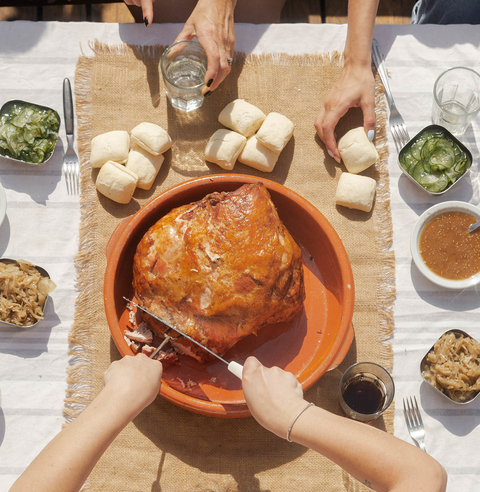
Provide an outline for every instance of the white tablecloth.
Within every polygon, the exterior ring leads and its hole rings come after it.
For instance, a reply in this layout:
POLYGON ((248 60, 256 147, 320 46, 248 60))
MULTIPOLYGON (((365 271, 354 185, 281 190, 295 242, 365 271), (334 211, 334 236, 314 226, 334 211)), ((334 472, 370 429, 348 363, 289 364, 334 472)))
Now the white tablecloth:
MULTIPOLYGON (((0 157, 0 181, 5 189, 8 203, 7 216, 0 228, 0 256, 26 259, 45 268, 58 285, 47 309, 45 321, 33 329, 0 329, 0 388, 4 399, 0 413, 0 491, 6 491, 35 456, 61 428, 69 333, 76 297, 73 260, 76 253, 80 212, 78 197, 67 195, 61 167, 66 140, 62 122, 59 146, 48 165, 36 167, 13 165, 0 157)), ((463 139, 474 155, 474 164, 468 178, 442 197, 430 197, 401 175, 393 142, 389 134, 389 162, 396 265, 397 299, 395 304, 394 373, 396 388, 395 435, 410 442, 403 418, 402 397, 416 395, 420 402, 427 432, 426 449, 445 466, 449 475, 449 491, 476 492, 480 481, 480 454, 478 450, 480 414, 480 400, 460 409, 420 382, 419 362, 436 339, 449 328, 459 328, 480 339, 480 294, 473 289, 463 292, 441 290, 422 278, 412 263, 409 246, 410 232, 418 216, 431 205, 446 200, 462 200, 478 204, 480 200, 478 173, 480 122, 478 117, 463 139)), ((56 108, 63 118, 61 83, 66 76, 73 80, 76 61, 81 52, 89 54, 88 41, 95 39, 111 44, 167 44, 175 38, 181 25, 125 25, 86 23, 34 23, 17 21, 0 23, 0 104, 12 99, 21 99, 56 108)), ((476 26, 376 26, 375 34, 385 55, 395 99, 412 135, 430 122, 432 88, 436 77, 446 68, 461 65, 480 71, 480 29, 476 26)), ((255 53, 281 51, 294 54, 343 50, 346 33, 346 25, 296 25, 263 26, 241 25, 236 26, 237 50, 255 53)))

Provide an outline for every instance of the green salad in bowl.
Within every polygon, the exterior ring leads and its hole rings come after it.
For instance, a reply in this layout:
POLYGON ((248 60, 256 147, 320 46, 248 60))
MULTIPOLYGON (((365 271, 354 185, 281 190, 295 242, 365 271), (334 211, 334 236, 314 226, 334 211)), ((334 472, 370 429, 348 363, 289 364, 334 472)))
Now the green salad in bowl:
POLYGON ((40 164, 46 162, 51 156, 56 146, 60 124, 60 118, 57 112, 50 108, 18 100, 5 103, 0 110, 0 156, 31 164, 40 164))
POLYGON ((466 147, 446 129, 438 125, 430 125, 425 128, 409 141, 399 153, 399 164, 404 173, 418 185, 431 194, 441 194, 448 190, 462 177, 471 166, 472 162, 472 155, 466 147))

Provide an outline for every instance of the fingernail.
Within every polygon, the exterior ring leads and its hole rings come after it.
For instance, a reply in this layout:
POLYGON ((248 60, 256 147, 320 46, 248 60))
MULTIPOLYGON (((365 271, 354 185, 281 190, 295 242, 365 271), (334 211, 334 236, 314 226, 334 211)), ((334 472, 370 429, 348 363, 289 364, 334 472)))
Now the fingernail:
POLYGON ((211 79, 210 79, 206 85, 208 87, 210 87, 212 84, 214 80, 213 78, 211 79))
POLYGON ((367 132, 367 136, 370 141, 373 141, 375 133, 374 130, 370 130, 367 132))
POLYGON ((206 97, 212 93, 212 91, 207 91, 204 95, 204 97, 206 97))
POLYGON ((341 159, 335 156, 334 157, 335 161, 340 164, 341 160, 341 159))
POLYGON ((334 156, 333 152, 332 152, 329 150, 327 150, 327 152, 330 156, 330 157, 334 158, 334 156))
POLYGON ((148 27, 149 21, 148 17, 145 17, 144 19, 144 23, 146 27, 148 27))

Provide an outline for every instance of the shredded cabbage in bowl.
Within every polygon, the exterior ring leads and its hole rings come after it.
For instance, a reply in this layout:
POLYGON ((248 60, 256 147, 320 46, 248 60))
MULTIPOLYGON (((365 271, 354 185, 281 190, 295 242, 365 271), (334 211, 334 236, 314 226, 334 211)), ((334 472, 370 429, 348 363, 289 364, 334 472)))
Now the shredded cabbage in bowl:
POLYGON ((11 323, 21 326, 31 326, 43 318, 43 309, 48 294, 56 288, 55 284, 50 278, 42 276, 35 266, 25 260, 20 260, 14 263, 8 263, 0 262, 0 321, 11 323))

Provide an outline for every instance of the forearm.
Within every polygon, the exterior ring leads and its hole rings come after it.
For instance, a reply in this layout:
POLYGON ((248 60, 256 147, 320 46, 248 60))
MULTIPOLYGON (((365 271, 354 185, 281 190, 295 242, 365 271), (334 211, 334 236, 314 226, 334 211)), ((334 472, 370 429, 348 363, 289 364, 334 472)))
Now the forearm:
POLYGON ((126 411, 114 404, 111 395, 104 389, 98 396, 82 413, 77 419, 62 430, 45 448, 29 466, 19 479, 14 484, 11 491, 60 492, 76 491, 80 489, 98 460, 117 435, 135 415, 135 411, 126 411))
POLYGON ((371 426, 332 414, 318 407, 311 407, 303 414, 294 425, 289 438, 322 454, 336 463, 361 482, 376 490, 383 491, 444 491, 446 486, 446 474, 440 464, 426 453, 411 445, 371 426))
POLYGON ((376 14, 378 6, 379 0, 349 0, 348 7, 348 30, 344 53, 346 66, 361 66, 370 68, 371 62, 371 48, 376 14))

